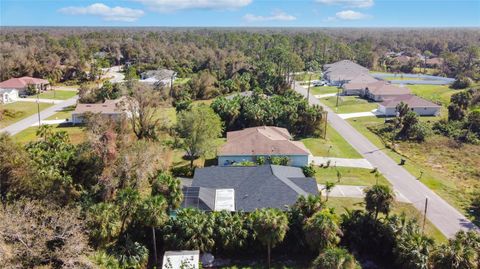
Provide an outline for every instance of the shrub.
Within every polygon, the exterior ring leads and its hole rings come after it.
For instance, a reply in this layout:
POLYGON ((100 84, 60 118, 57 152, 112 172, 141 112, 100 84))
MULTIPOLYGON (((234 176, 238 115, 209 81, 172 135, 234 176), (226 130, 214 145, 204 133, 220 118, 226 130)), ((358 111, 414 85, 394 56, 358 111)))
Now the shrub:
POLYGON ((303 166, 302 169, 303 172, 306 177, 314 177, 316 173, 315 167, 311 164, 307 166, 303 166))
POLYGON ((470 86, 471 84, 471 79, 467 77, 461 76, 460 77, 456 77, 458 78, 453 82, 454 83, 450 86, 454 89, 464 89, 470 86))
POLYGON ((323 252, 314 260, 313 264, 312 269, 351 269, 358 268, 358 266, 354 256, 345 249, 341 248, 334 247, 327 249, 323 252))
POLYGON ((271 157, 270 158, 270 163, 274 165, 278 165, 287 166, 289 165, 291 161, 290 158, 289 158, 285 156, 273 156, 271 157))

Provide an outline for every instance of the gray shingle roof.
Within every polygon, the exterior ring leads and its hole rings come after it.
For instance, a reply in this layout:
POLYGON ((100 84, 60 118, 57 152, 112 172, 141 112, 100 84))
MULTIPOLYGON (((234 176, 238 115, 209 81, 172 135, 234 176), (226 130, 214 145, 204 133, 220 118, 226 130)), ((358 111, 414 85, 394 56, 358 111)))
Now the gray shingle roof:
MULTIPOLYGON (((227 189, 231 188, 235 190, 235 207, 237 211, 243 211, 248 212, 253 211, 258 208, 277 208, 283 210, 294 204, 299 196, 309 194, 318 195, 318 188, 315 179, 305 177, 300 168, 283 166, 269 165, 246 167, 230 166, 216 166, 196 169, 192 185, 194 187, 213 189, 227 189)), ((213 197, 204 197, 207 201, 211 201, 213 197)), ((211 194, 215 199, 215 190, 211 194)), ((210 211, 214 208, 210 206, 210 211)))

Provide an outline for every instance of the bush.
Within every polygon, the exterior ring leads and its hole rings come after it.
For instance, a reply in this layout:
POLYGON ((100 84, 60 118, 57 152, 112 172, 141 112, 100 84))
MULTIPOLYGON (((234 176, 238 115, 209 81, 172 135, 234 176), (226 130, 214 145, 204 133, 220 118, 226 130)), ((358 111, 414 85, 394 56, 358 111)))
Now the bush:
POLYGON ((463 77, 458 77, 453 83, 451 86, 453 89, 464 89, 470 86, 471 84, 471 79, 467 77, 465 77, 461 76, 463 77))
POLYGON ((307 166, 303 166, 302 169, 303 172, 306 177, 314 177, 316 173, 315 167, 311 164, 307 166))
POLYGON ((335 248, 328 248, 323 252, 314 260, 313 264, 312 269, 351 269, 358 268, 358 265, 355 259, 355 257, 346 250, 342 248, 333 247, 335 248))
POLYGON ((289 165, 291 161, 290 158, 289 158, 285 156, 273 156, 271 157, 270 158, 270 163, 274 165, 290 166, 289 165))

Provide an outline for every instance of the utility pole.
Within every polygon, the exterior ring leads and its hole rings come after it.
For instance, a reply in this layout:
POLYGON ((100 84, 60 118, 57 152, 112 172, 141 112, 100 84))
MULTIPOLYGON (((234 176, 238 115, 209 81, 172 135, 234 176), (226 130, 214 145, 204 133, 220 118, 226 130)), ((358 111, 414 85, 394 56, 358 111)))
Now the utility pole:
POLYGON ((312 74, 310 74, 309 77, 309 79, 307 91, 307 101, 309 102, 310 89, 311 81, 312 74))
POLYGON ((40 128, 41 120, 40 113, 40 109, 39 94, 40 90, 38 88, 37 91, 37 105, 38 121, 38 125, 40 128))
POLYGON ((425 226, 427 213, 428 205, 428 196, 426 196, 425 201, 424 215, 422 229, 422 234, 424 234, 424 230, 425 226))
POLYGON ((325 124, 324 129, 324 133, 323 138, 326 139, 328 122, 327 120, 328 118, 328 112, 326 111, 325 110, 323 114, 324 116, 324 122, 325 124))

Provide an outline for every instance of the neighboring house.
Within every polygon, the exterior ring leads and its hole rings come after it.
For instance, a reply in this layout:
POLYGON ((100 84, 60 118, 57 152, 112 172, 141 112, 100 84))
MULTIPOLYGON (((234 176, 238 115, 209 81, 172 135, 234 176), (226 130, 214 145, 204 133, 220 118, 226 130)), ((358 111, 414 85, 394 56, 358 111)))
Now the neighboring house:
POLYGON ((18 91, 19 94, 25 94, 27 90, 28 87, 31 86, 35 87, 38 91, 43 91, 47 90, 49 84, 48 80, 24 76, 25 77, 16 78, 12 78, 2 82, 0 82, 0 89, 6 90, 6 89, 10 90, 14 89, 18 91))
POLYGON ((366 86, 364 97, 365 97, 374 101, 379 102, 401 95, 411 94, 410 88, 396 86, 387 82, 383 81, 379 81, 377 82, 371 83, 366 86))
POLYGON ((166 69, 161 69, 159 70, 153 70, 147 71, 141 74, 141 78, 139 81, 143 83, 159 86, 171 87, 176 78, 177 73, 175 71, 166 69))
POLYGON ((277 208, 281 210, 286 210, 295 203, 300 196, 315 195, 319 193, 317 184, 314 178, 305 177, 301 168, 287 166, 267 165, 259 166, 215 166, 196 169, 192 182, 190 186, 183 186, 184 200, 181 207, 192 207, 207 211, 217 211, 221 210, 251 212, 257 209, 266 208, 277 208))
POLYGON ((0 89, 0 104, 5 104, 17 101, 19 97, 19 93, 18 90, 14 89, 0 89))
POLYGON ((395 116, 397 111, 396 110, 397 105, 402 102, 407 105, 410 109, 416 113, 421 116, 435 116, 439 114, 441 106, 414 95, 408 94, 406 95, 402 95, 391 98, 386 100, 379 104, 377 111, 383 115, 390 116, 395 116))
POLYGON ((366 68, 349 60, 343 60, 332 64, 328 64, 324 65, 324 71, 323 73, 324 79, 328 81, 330 85, 337 86, 341 86, 346 83, 347 83, 362 74, 368 74, 369 70, 366 68))
POLYGON ((404 65, 410 64, 409 63, 413 58, 409 56, 403 55, 396 57, 393 59, 396 60, 399 64, 404 65))
POLYGON ((96 114, 100 114, 105 117, 115 120, 119 120, 125 117, 129 117, 130 114, 125 107, 122 101, 124 99, 120 98, 115 100, 107 100, 103 103, 95 104, 97 103, 91 104, 77 104, 76 108, 72 113, 72 124, 79 124, 84 123, 85 119, 85 114, 89 113, 96 114))
POLYGON ((427 59, 426 62, 425 61, 427 67, 432 68, 437 68, 443 65, 443 59, 438 57, 434 57, 434 58, 427 59))
POLYGON ((200 260, 199 259, 200 254, 199 250, 185 250, 181 251, 165 251, 162 262, 162 269, 178 269, 182 268, 189 269, 198 269, 200 260))
POLYGON ((258 157, 269 157, 276 156, 289 157, 291 165, 300 167, 309 165, 309 157, 311 153, 301 141, 292 141, 292 137, 286 128, 264 126, 260 127, 253 127, 238 131, 227 132, 227 141, 217 153, 219 166, 228 166, 239 162, 250 161, 255 162, 258 157))
POLYGON ((342 94, 345 95, 356 95, 361 96, 365 94, 365 90, 368 86, 368 84, 377 82, 380 81, 368 74, 361 74, 347 83, 342 86, 342 94))

